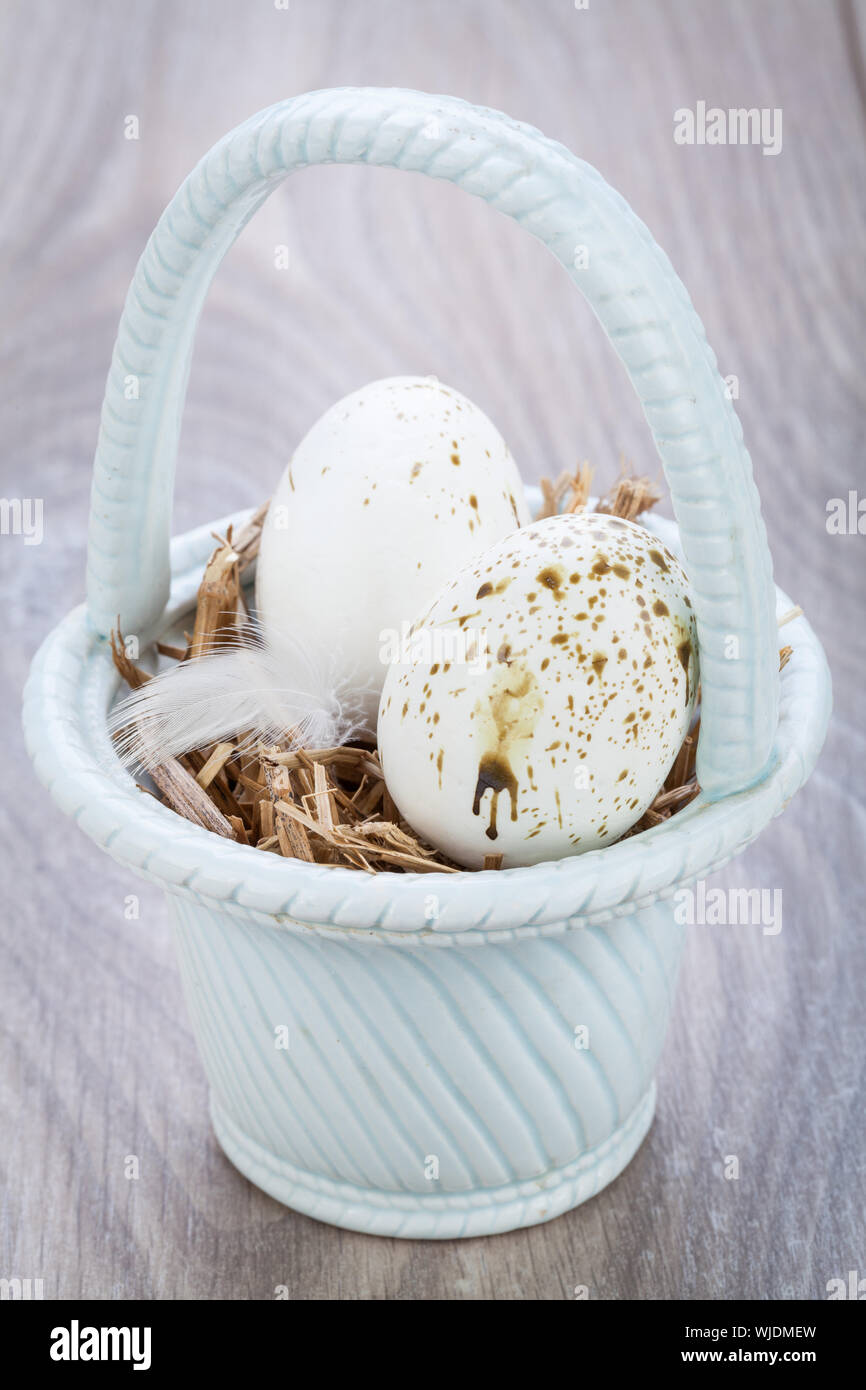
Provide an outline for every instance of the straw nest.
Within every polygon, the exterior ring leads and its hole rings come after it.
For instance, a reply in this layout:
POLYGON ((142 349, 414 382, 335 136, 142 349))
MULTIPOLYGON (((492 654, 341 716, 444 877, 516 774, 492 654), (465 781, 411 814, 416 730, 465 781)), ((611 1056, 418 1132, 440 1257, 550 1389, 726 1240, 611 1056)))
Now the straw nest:
MULTIPOLYGON (((422 840, 400 814, 388 792, 376 747, 358 743, 316 751, 294 747, 290 730, 279 744, 250 746, 248 731, 239 730, 235 738, 170 759, 149 772, 157 797, 178 814, 205 829, 267 853, 327 866, 338 866, 368 872, 458 872, 458 866, 422 840)), ((199 589, 193 627, 181 648, 157 643, 158 653, 169 661, 184 662, 230 640, 238 621, 249 617, 242 589, 244 574, 255 559, 268 504, 263 505, 237 535, 215 536, 217 546, 206 565, 199 589)), ((677 813, 699 793, 695 769, 700 720, 698 712, 660 792, 628 835, 638 834, 677 813)), ((650 479, 622 473, 612 490, 596 504, 596 511, 637 521, 661 496, 650 479)), ((592 471, 585 464, 573 474, 565 472, 555 482, 543 479, 540 517, 586 509, 589 504, 592 471)), ((129 657, 119 626, 110 639, 115 666, 129 688, 137 688, 152 676, 129 657)), ((483 867, 499 870, 503 856, 488 854, 483 867)), ((782 647, 779 664, 784 667, 792 649, 782 647)))

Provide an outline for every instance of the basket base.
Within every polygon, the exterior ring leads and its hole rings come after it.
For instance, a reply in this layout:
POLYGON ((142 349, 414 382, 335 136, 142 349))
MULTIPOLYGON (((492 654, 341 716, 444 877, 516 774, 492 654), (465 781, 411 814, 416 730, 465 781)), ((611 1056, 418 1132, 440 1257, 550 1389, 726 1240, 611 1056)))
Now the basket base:
POLYGON ((650 1127, 655 1110, 656 1088, 654 1080, 627 1119, 605 1142, 568 1165, 548 1172, 544 1177, 487 1189, 478 1189, 462 1193, 425 1195, 360 1188, 307 1173, 274 1156, 240 1130, 212 1095, 211 1116, 217 1138, 226 1156, 248 1179, 272 1197, 295 1210, 326 1223, 367 1234, 414 1239, 454 1239, 497 1234, 546 1222, 580 1205, 612 1182, 630 1162, 650 1127))

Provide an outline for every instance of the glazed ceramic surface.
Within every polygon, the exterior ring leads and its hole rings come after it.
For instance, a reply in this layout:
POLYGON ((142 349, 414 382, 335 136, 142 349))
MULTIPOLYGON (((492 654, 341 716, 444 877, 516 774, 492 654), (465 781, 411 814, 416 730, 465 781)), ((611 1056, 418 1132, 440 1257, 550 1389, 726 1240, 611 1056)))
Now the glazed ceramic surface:
POLYGON ((528 127, 452 99, 392 90, 344 90, 309 94, 272 107, 227 136, 197 166, 164 213, 136 271, 122 318, 106 392, 94 473, 86 608, 73 611, 47 639, 35 660, 25 698, 25 728, 37 770, 61 806, 117 860, 167 887, 188 1000, 212 1092, 212 1114, 220 1142, 241 1171, 279 1199, 322 1219, 382 1234, 434 1237, 490 1233, 549 1219, 590 1196, 623 1169, 651 1122, 654 1082, 683 936, 665 901, 677 887, 716 868, 752 840, 806 779, 824 740, 831 686, 820 644, 803 618, 784 630, 794 653, 779 685, 776 616, 790 602, 773 587, 769 554, 740 427, 686 292, 645 228, 593 169, 528 127), (173 469, 195 324, 211 277, 242 226, 285 174, 321 161, 389 165, 451 180, 514 218, 549 246, 593 306, 641 398, 666 474, 680 530, 661 537, 682 555, 694 596, 702 675, 701 796, 651 832, 576 858, 495 873, 372 876, 282 860, 199 830, 139 791, 114 759, 104 720, 118 684, 105 639, 116 618, 144 644, 191 607, 213 523, 168 545, 173 469), (124 387, 131 375, 142 383, 137 400, 124 387))

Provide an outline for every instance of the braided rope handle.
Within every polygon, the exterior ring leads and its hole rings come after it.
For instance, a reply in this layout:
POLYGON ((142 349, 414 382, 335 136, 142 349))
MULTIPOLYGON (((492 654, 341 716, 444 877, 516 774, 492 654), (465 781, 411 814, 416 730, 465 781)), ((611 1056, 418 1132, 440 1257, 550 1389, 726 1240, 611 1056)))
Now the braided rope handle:
POLYGON ((770 555, 742 431, 696 313, 670 262, 623 199, 588 165, 532 128, 461 101, 408 91, 375 88, 322 90, 280 103, 254 116, 218 142, 189 175, 161 217, 137 266, 121 318, 104 400, 94 468, 88 550, 88 616, 97 633, 107 636, 119 613, 125 629, 145 638, 154 634, 170 592, 169 545, 174 468, 195 328, 212 275, 244 225, 288 172, 319 163, 364 163, 420 172, 453 182, 513 218, 540 239, 564 265, 609 335, 640 398, 664 467, 693 588, 700 647, 703 713, 697 772, 706 798, 714 800, 754 784, 768 765, 778 718, 778 646, 770 555))

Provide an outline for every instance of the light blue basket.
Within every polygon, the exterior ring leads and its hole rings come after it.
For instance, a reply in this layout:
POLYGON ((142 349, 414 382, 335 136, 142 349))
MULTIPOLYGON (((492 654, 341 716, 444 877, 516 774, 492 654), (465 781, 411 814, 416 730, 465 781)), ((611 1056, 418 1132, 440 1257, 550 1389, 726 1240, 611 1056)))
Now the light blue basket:
POLYGON ((773 585, 769 552, 741 429, 687 293, 647 230, 597 172, 533 129, 454 99, 396 90, 343 89, 306 94, 261 112, 218 143, 181 185, 147 245, 127 296, 107 385, 93 480, 86 606, 73 611, 46 640, 34 662, 25 697, 25 729, 38 773, 62 808, 117 861, 167 888, 187 999, 211 1088, 213 1121, 222 1147, 241 1171, 274 1197, 312 1216, 354 1229, 409 1238, 485 1235, 547 1220, 589 1198, 622 1171, 650 1126, 655 1078, 684 936, 668 901, 676 889, 717 868, 749 843, 804 783, 824 742, 831 685, 821 646, 804 618, 785 629, 793 654, 779 681, 777 613, 791 604, 773 585), (594 308, 643 404, 668 480, 679 530, 654 523, 683 556, 693 587, 700 645, 702 728, 698 754, 699 798, 648 833, 578 858, 495 873, 375 876, 283 860, 201 830, 141 793, 113 758, 105 718, 118 686, 106 638, 116 619, 146 644, 192 606, 213 525, 169 542, 173 471, 195 327, 213 273, 245 223, 288 172, 325 161, 390 166, 452 181, 518 221, 547 245, 594 308))

